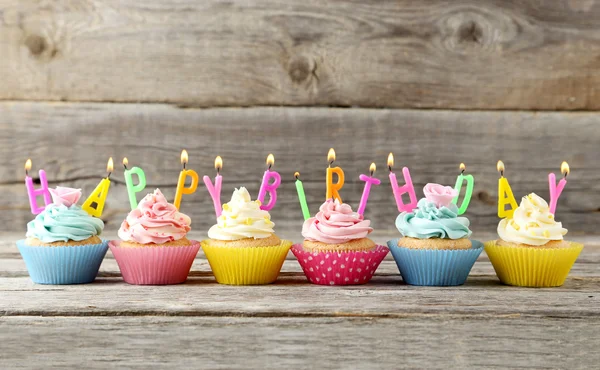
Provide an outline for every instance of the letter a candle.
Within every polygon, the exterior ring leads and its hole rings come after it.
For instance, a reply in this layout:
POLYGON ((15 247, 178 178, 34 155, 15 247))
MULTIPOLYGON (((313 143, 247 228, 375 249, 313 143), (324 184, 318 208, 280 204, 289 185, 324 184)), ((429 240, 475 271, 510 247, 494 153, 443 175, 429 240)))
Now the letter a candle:
POLYGON ((567 182, 566 178, 570 171, 569 164, 564 160, 561 165, 561 172, 564 176, 557 185, 556 181, 556 177, 554 173, 550 173, 548 177, 549 182, 550 200, 550 213, 555 214, 556 209, 558 200, 567 182))
POLYGON ((500 159, 497 163, 497 169, 501 176, 498 183, 498 218, 512 218, 514 211, 517 207, 517 203, 515 199, 511 188, 507 180, 504 176, 504 171, 505 169, 504 164, 500 159), (506 209, 506 205, 510 205, 510 209, 506 209))
POLYGON ((331 168, 331 166, 336 159, 336 155, 334 149, 330 148, 327 159, 328 159, 329 165, 326 172, 326 199, 337 199, 341 203, 343 202, 339 193, 344 184, 344 171, 339 167, 335 167, 331 168), (333 174, 336 174, 338 178, 337 182, 334 185, 333 180, 333 174))
POLYGON ((182 170, 180 173, 177 186, 174 203, 175 206, 178 210, 180 207, 182 196, 184 194, 192 194, 196 191, 198 184, 198 175, 195 171, 186 169, 186 165, 189 159, 188 154, 186 150, 182 150, 181 156, 182 170), (188 176, 191 178, 191 183, 189 187, 185 187, 185 183, 188 176))
POLYGON ((110 186, 110 176, 113 171, 113 160, 111 156, 108 161, 106 169, 108 173, 106 178, 102 179, 98 185, 95 189, 85 201, 82 205, 82 209, 84 210, 91 216, 99 218, 102 215, 105 203, 110 186))
POLYGON ((268 154, 266 162, 267 168, 264 174, 257 199, 261 204, 260 209, 268 211, 272 209, 276 203, 277 199, 277 193, 276 191, 279 186, 281 182, 280 174, 274 171, 271 171, 271 168, 274 164, 274 158, 273 154, 268 154), (264 201, 267 191, 269 194, 269 203, 265 205, 264 201), (269 182, 273 179, 272 183, 269 182))
POLYGON ((46 206, 52 203, 52 201, 48 186, 46 175, 45 171, 40 169, 39 172, 39 177, 41 186, 38 190, 34 188, 33 179, 29 175, 29 170, 31 169, 32 165, 31 159, 27 159, 25 166, 25 183, 29 198, 31 212, 35 215, 39 214, 44 210, 46 206), (37 203, 37 196, 42 195, 44 200, 44 207, 39 207, 37 203))

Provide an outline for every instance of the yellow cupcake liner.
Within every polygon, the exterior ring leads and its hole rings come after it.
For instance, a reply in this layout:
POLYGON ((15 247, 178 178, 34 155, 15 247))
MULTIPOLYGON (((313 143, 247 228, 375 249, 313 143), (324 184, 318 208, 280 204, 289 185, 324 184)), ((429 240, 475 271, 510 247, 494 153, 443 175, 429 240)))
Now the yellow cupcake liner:
POLYGON ((508 285, 524 287, 554 287, 562 285, 583 248, 583 244, 570 242, 570 247, 564 248, 551 248, 498 246, 495 241, 490 241, 485 244, 485 250, 501 282, 508 285))
POLYGON ((265 247, 233 247, 211 246, 209 242, 205 241, 201 243, 202 248, 208 260, 216 280, 219 284, 236 285, 256 285, 269 284, 275 281, 279 274, 284 261, 292 244, 291 241, 283 240, 280 245, 265 247))

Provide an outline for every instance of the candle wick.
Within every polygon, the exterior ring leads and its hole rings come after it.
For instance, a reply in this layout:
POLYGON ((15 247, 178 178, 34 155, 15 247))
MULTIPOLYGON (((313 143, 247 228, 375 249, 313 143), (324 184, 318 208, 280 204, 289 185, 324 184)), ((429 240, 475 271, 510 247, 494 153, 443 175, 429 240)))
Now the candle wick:
POLYGON ((374 172, 375 171, 371 171, 370 174, 371 178, 373 176, 374 172))
POLYGON ((270 163, 268 166, 268 170, 271 170, 272 165, 270 163))
POLYGON ((389 172, 392 172, 392 166, 388 166, 389 172))
POLYGON ((220 173, 220 167, 217 167, 217 175, 221 174, 220 173))
POLYGON ((464 168, 462 171, 461 169, 461 174, 464 174, 465 170, 464 168))
POLYGON ((27 177, 28 175, 28 170, 25 170, 25 173, 27 177))
POLYGON ((123 165, 126 171, 128 169, 127 166, 128 165, 123 164, 123 165))
POLYGON ((186 168, 186 162, 183 162, 182 166, 183 164, 183 170, 187 169, 186 168))
POLYGON ((501 175, 501 177, 505 177, 503 176, 504 172, 504 171, 500 171, 501 175))
POLYGON ((113 172, 108 172, 107 177, 107 179, 109 179, 112 173, 113 172))
POLYGON ((568 175, 567 171, 566 173, 565 171, 564 176, 565 180, 568 175))

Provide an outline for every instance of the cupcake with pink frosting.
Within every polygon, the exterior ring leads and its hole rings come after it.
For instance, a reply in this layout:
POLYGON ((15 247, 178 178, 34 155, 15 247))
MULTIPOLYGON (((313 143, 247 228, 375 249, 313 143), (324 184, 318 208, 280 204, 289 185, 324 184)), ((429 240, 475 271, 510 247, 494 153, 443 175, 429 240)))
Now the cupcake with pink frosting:
POLYGON ((297 244, 292 247, 292 251, 298 260, 310 282, 323 285, 344 285, 365 284, 371 279, 380 263, 389 251, 387 247, 378 245, 367 237, 373 230, 370 226, 370 221, 365 219, 363 215, 354 212, 349 205, 342 203, 337 200, 328 199, 320 208, 319 212, 315 216, 305 221, 302 230, 302 234, 305 240, 302 244, 297 244))
POLYGON ((186 236, 190 229, 191 220, 187 215, 180 213, 174 205, 169 203, 159 189, 155 189, 154 193, 146 195, 136 208, 130 212, 122 224, 118 232, 120 241, 112 241, 109 246, 116 259, 124 279, 127 283, 139 285, 157 285, 184 283, 200 246, 199 242, 187 240, 186 236))

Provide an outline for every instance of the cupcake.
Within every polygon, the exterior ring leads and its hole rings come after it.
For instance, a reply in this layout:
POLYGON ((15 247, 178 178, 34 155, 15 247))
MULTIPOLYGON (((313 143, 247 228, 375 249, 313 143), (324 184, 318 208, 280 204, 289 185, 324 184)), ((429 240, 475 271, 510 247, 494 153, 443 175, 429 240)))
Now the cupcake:
POLYGON ((464 284, 473 265, 483 249, 483 243, 469 239, 472 233, 469 227, 470 223, 467 217, 458 217, 458 208, 451 200, 458 194, 453 188, 436 184, 427 184, 424 188, 425 198, 418 201, 417 208, 410 212, 403 212, 396 218, 396 226, 403 237, 399 239, 390 240, 388 244, 404 281, 411 285, 440 286, 451 286, 464 284))
POLYGON ((485 243, 485 250, 501 282, 508 285, 531 287, 545 287, 562 286, 572 266, 583 248, 582 244, 566 241, 562 238, 567 232, 560 222, 556 222, 545 200, 532 193, 522 198, 520 205, 514 212, 512 219, 504 219, 500 221, 497 230, 499 239, 485 243))
POLYGON ((364 284, 370 281, 380 263, 389 251, 387 247, 377 245, 367 237, 373 230, 370 226, 370 221, 364 219, 363 215, 353 212, 350 206, 336 200, 328 199, 321 207, 315 217, 310 218, 303 223, 302 234, 305 240, 302 244, 297 244, 292 247, 292 251, 297 258, 308 280, 314 284, 327 285, 349 285, 364 284))
POLYGON ((123 222, 118 232, 120 241, 110 241, 109 246, 118 264, 125 282, 137 285, 161 285, 176 284, 185 282, 200 246, 197 241, 189 240, 185 237, 190 230, 191 220, 186 214, 180 213, 174 205, 169 203, 158 188, 153 193, 146 195, 135 209, 131 211, 123 222))
POLYGON ((292 243, 286 240, 281 240, 273 231, 274 224, 270 219, 270 214, 266 211, 260 209, 260 201, 252 201, 246 188, 242 187, 233 192, 230 202, 223 205, 221 215, 218 219, 216 224, 209 229, 208 234, 209 239, 202 241, 202 247, 218 283, 232 285, 248 285, 269 284, 276 280, 292 243))
POLYGON ((79 284, 93 282, 108 248, 107 243, 99 238, 104 226, 102 220, 92 217, 76 204, 81 196, 81 190, 63 187, 58 187, 54 189, 49 189, 53 200, 46 208, 31 221, 27 225, 26 239, 17 241, 18 248, 25 262, 31 278, 36 284, 79 284))

